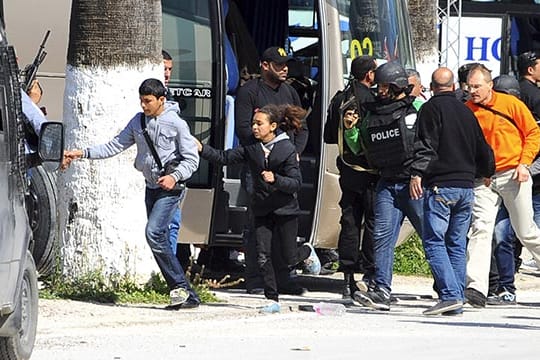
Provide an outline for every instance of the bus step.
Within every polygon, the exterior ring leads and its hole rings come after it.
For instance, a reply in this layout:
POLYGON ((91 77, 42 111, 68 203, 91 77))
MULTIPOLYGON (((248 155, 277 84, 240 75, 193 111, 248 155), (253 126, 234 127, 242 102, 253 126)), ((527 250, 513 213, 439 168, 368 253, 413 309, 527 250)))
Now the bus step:
POLYGON ((225 246, 239 247, 243 246, 243 234, 233 233, 216 233, 215 236, 214 241, 214 245, 225 246))

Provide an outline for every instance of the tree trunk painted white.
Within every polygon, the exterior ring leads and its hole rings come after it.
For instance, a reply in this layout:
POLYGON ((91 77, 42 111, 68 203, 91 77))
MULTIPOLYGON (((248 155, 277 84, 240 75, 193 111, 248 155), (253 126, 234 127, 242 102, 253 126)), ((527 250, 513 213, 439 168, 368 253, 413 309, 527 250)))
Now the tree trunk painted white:
MULTIPOLYGON (((144 202, 144 177, 133 166, 136 150, 135 146, 117 156, 102 160, 80 160, 73 163, 70 169, 60 175, 63 187, 59 189, 60 221, 63 232, 63 264, 66 272, 80 274, 95 269, 102 269, 106 272, 130 273, 144 276, 157 269, 152 255, 145 241, 144 232, 146 213, 144 202)), ((143 79, 157 77, 163 72, 162 65, 149 64, 142 69, 119 67, 114 70, 101 68, 85 69, 68 66, 66 73, 66 84, 64 106, 64 115, 66 130, 66 149, 84 148, 90 145, 107 142, 120 132, 132 117, 140 110, 138 88, 143 79)))
MULTIPOLYGON (((88 146, 108 142, 124 128, 132 117, 141 111, 138 92, 139 86, 143 80, 151 77, 163 80, 163 68, 161 56, 161 0, 110 0, 106 1, 84 0, 73 0, 64 104, 64 117, 66 140, 66 149, 83 149, 88 146)), ((105 274, 117 273, 130 275, 145 281, 152 271, 159 271, 145 239, 146 210, 144 203, 144 178, 133 166, 137 146, 133 146, 126 151, 112 158, 101 160, 82 159, 73 162, 70 168, 59 175, 59 212, 60 230, 63 243, 62 262, 64 274, 78 276, 97 269, 105 274)))

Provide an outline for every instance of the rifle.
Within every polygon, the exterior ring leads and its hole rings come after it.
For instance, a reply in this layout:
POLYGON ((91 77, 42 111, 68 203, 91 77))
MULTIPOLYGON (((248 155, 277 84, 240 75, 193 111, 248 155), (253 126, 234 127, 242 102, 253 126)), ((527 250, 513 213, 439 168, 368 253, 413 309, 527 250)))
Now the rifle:
POLYGON ((21 74, 24 80, 21 83, 21 87, 26 93, 30 88, 37 74, 38 69, 40 65, 44 60, 47 54, 44 50, 46 42, 49 36, 51 31, 48 29, 40 46, 37 54, 32 63, 27 65, 21 74))

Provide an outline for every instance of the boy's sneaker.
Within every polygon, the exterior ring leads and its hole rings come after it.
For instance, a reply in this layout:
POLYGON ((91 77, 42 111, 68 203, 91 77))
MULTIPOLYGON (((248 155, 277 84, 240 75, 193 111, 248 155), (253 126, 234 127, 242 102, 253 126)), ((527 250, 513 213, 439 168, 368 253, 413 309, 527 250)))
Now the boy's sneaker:
POLYGON ((188 299, 188 300, 178 306, 181 309, 191 309, 198 308, 200 305, 200 301, 193 299, 188 299))
POLYGON ((309 274, 316 275, 320 274, 321 268, 321 264, 319 259, 314 248, 313 247, 310 243, 304 243, 303 246, 307 246, 310 250, 310 255, 304 261, 304 271, 309 274))
POLYGON ((259 309, 259 313, 269 314, 278 313, 279 313, 281 308, 279 303, 275 301, 272 301, 267 305, 259 309))
POLYGON ((512 292, 503 287, 498 293, 487 297, 487 304, 490 305, 513 305, 517 304, 516 297, 516 295, 512 292))
POLYGON ((372 308, 379 310, 390 311, 390 304, 391 300, 390 295, 387 291, 379 288, 376 288, 372 290, 371 289, 366 292, 358 291, 354 293, 354 299, 364 306, 372 308))
POLYGON ((189 294, 187 290, 183 288, 177 288, 170 291, 170 305, 168 306, 177 306, 182 304, 186 302, 189 297, 189 294))
POLYGON ((464 292, 464 293, 467 303, 476 308, 484 308, 486 304, 486 296, 479 291, 473 288, 466 288, 464 292))
POLYGON ((452 311, 460 309, 463 307, 463 302, 460 300, 444 300, 439 302, 433 306, 424 311, 423 312, 424 315, 440 315, 452 311))

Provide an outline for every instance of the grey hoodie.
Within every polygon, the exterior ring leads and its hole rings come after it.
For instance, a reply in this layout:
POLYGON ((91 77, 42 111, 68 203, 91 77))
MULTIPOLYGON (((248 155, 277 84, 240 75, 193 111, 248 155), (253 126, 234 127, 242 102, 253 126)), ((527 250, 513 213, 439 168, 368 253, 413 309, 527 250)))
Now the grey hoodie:
MULTIPOLYGON (((198 168, 199 158, 197 146, 186 122, 178 114, 179 110, 177 102, 166 102, 164 110, 158 117, 145 117, 148 134, 153 141, 156 150, 163 165, 173 159, 179 159, 180 163, 172 174, 176 181, 189 179, 198 168)), ((157 181, 160 176, 160 171, 143 136, 140 120, 141 113, 137 113, 129 122, 123 130, 108 143, 90 147, 85 150, 85 156, 91 159, 101 159, 114 156, 125 150, 134 144, 137 144, 137 153, 134 164, 135 168, 143 173, 146 182, 146 186, 153 189, 158 188, 157 181)))

